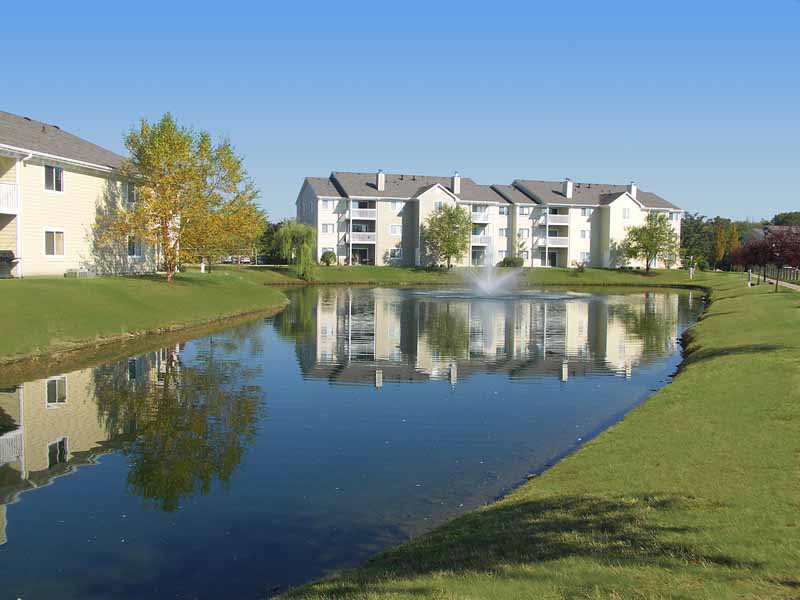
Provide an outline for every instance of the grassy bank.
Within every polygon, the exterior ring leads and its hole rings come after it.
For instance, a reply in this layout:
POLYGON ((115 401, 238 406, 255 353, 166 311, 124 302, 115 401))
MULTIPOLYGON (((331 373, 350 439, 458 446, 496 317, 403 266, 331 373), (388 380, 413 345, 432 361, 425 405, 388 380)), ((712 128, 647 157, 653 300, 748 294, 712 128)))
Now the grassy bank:
POLYGON ((800 320, 800 296, 794 292, 773 293, 766 284, 748 290, 738 276, 709 274, 701 278, 712 290, 713 303, 689 336, 686 357, 679 376, 618 424, 506 498, 460 518, 405 545, 377 557, 358 569, 341 573, 288 594, 289 598, 387 599, 408 597, 451 599, 482 598, 800 598, 800 320))
POLYGON ((151 332, 182 326, 195 325, 234 315, 279 307, 286 302, 285 296, 277 289, 265 287, 264 283, 276 283, 280 280, 275 274, 225 270, 206 275, 193 272, 179 275, 171 284, 161 277, 72 279, 58 278, 30 278, 0 282, 0 314, 4 315, 0 339, 0 364, 16 358, 59 352, 129 334, 151 332))

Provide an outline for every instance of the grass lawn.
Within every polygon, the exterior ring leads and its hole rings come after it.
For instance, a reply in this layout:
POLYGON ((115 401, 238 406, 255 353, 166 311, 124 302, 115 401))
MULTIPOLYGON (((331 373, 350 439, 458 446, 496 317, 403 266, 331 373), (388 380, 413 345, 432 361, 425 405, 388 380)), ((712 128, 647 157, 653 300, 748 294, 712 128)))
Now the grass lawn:
MULTIPOLYGON (((387 599, 392 598, 482 599, 631 598, 800 598, 800 297, 795 291, 772 292, 768 284, 748 289, 737 275, 706 274, 697 282, 712 288, 713 304, 691 332, 685 362, 673 383, 662 389, 611 429, 501 501, 483 507, 405 545, 377 556, 359 569, 345 571, 287 594, 289 598, 387 599)), ((562 283, 555 271, 541 274, 550 283, 562 283)), ((658 274, 652 281, 671 282, 673 275, 658 274)), ((577 280, 599 278, 589 270, 577 280)))
POLYGON ((86 279, 36 278, 0 281, 0 314, 4 315, 0 339, 0 361, 17 357, 69 349, 84 344, 129 333, 140 333, 180 325, 194 325, 226 316, 283 306, 287 299, 278 289, 265 287, 264 283, 278 283, 280 278, 274 274, 245 271, 224 270, 205 275, 193 272, 181 274, 171 283, 160 277, 106 277, 86 279))

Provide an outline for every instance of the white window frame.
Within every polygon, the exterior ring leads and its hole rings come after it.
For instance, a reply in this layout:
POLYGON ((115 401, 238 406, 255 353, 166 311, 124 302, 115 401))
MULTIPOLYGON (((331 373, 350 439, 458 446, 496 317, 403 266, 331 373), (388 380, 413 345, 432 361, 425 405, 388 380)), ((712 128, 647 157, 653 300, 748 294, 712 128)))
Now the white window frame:
POLYGON ((530 214, 530 207, 528 206, 520 206, 519 209, 519 215, 526 215, 530 214))
POLYGON ((508 228, 503 227, 499 227, 501 228, 498 228, 498 236, 501 237, 508 237, 508 228))
POLYGON ((517 237, 521 239, 528 239, 530 236, 530 230, 527 228, 520 228, 517 233, 517 237))
POLYGON ((507 251, 505 250, 498 250, 498 258, 502 259, 506 258, 507 254, 507 251))
POLYGON ((45 381, 45 403, 47 408, 52 409, 56 408, 67 403, 69 398, 68 389, 68 381, 65 375, 48 377, 45 381), (64 402, 58 402, 56 397, 56 402, 51 402, 49 398, 49 385, 51 381, 56 382, 56 394, 58 394, 58 383, 63 381, 64 393, 64 402))
POLYGON ((336 224, 334 223, 323 223, 322 226, 322 234, 336 233, 336 224))
POLYGON ((60 442, 64 441, 64 453, 65 457, 64 463, 55 463, 58 464, 66 464, 69 459, 69 440, 68 436, 63 436, 50 442, 46 445, 45 454, 46 463, 48 464, 48 468, 50 468, 49 453, 49 447, 60 442))
POLYGON ((400 224, 390 224, 389 227, 389 234, 392 236, 397 237, 401 237, 402 235, 402 225, 400 224), (397 232, 396 229, 400 229, 397 232))
POLYGON ((499 215, 503 216, 504 215, 508 215, 508 206, 500 206, 498 207, 499 211, 499 215))
POLYGON ((528 250, 524 250, 520 252, 520 256, 522 259, 527 261, 529 258, 529 252, 528 250))
POLYGON ((334 210, 336 205, 335 204, 335 200, 327 198, 323 198, 321 201, 322 205, 322 208, 326 210, 334 210))
POLYGON ((392 260, 401 260, 403 257, 403 252, 401 247, 396 247, 394 248, 390 248, 389 251, 389 259, 392 260), (397 253, 397 255, 393 256, 393 253, 397 253))
POLYGON ((136 187, 132 182, 126 181, 124 184, 125 204, 129 209, 136 205, 137 200, 137 196, 136 187), (131 200, 131 193, 133 196, 133 200, 131 200))
POLYGON ((590 252, 582 252, 580 253, 581 261, 585 263, 591 262, 590 261, 590 252))
POLYGON ((59 166, 45 163, 43 166, 44 170, 43 185, 43 189, 46 193, 53 194, 64 194, 66 186, 65 183, 65 169, 59 166), (55 189, 55 170, 61 170, 61 190, 51 189, 53 190, 47 189, 46 185, 47 181, 46 173, 48 168, 54 169, 54 176, 53 180, 55 189))
POLYGON ((593 213, 593 208, 589 208, 585 207, 581 209, 581 216, 586 217, 590 217, 593 213))
POLYGON ((580 231, 580 237, 585 240, 590 239, 590 234, 589 230, 586 230, 584 229, 580 231))
POLYGON ((630 219, 630 207, 623 207, 622 212, 622 217, 625 221, 630 219))
POLYGON ((391 203, 391 210, 396 213, 400 212, 404 209, 405 205, 405 201, 397 200, 392 200, 391 203))
POLYGON ((435 201, 434 206, 434 211, 437 211, 444 207, 444 201, 435 201))
MULTIPOLYGON (((44 246, 43 251, 46 259, 55 260, 65 259, 67 252, 67 243, 65 230, 63 228, 51 227, 45 227, 43 230, 43 244, 44 246), (47 248, 46 237, 48 233, 61 233, 63 240, 63 254, 47 254, 47 248)), ((54 238, 54 252, 56 247, 55 240, 54 238)))

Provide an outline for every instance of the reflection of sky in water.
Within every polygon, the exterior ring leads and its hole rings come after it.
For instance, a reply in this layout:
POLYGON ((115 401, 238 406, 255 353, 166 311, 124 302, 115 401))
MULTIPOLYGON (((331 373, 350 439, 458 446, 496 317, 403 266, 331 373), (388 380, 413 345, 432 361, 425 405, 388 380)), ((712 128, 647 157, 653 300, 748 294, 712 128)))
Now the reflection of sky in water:
POLYGON ((328 288, 296 290, 290 308, 279 316, 127 360, 29 382, 0 391, 0 542, 3 588, 12 597, 263 597, 275 587, 307 580, 331 568, 357 563, 376 551, 493 498, 602 430, 667 380, 678 362, 677 337, 701 309, 699 297, 680 292, 617 295, 525 292, 506 299, 481 299, 458 291, 328 288))

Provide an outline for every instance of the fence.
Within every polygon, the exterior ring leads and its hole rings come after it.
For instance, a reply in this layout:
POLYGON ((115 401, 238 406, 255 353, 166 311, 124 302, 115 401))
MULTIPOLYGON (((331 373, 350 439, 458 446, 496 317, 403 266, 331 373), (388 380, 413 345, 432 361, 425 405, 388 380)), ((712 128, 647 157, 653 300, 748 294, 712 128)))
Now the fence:
MULTIPOLYGON (((793 283, 800 283, 800 269, 789 267, 780 268, 773 265, 768 265, 765 270, 765 276, 774 280, 780 274, 779 280, 793 283)), ((764 272, 764 268, 755 266, 751 267, 754 277, 764 272)))

